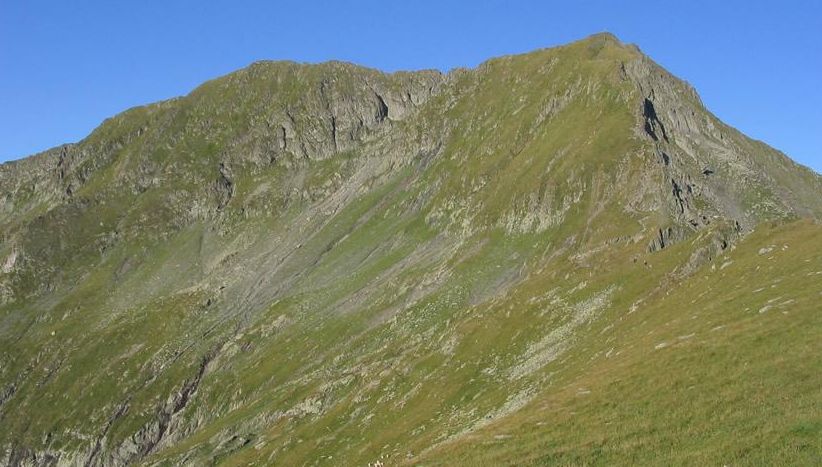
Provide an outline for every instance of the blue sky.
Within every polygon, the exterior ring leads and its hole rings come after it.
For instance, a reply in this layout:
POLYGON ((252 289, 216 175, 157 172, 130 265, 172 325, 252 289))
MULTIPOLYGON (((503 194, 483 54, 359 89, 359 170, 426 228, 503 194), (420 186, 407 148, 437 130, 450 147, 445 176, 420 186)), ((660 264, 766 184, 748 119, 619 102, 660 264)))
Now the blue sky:
POLYGON ((262 59, 289 59, 308 63, 336 58, 386 70, 473 66, 490 57, 566 43, 600 31, 611 31, 624 41, 635 43, 655 60, 696 87, 708 107, 724 121, 790 155, 793 159, 822 172, 822 2, 816 1, 585 1, 357 1, 187 1, 178 0, 130 2, 78 0, 74 1, 0 0, 0 161, 18 158, 62 143, 80 140, 104 119, 130 107, 186 93, 204 81, 262 59))

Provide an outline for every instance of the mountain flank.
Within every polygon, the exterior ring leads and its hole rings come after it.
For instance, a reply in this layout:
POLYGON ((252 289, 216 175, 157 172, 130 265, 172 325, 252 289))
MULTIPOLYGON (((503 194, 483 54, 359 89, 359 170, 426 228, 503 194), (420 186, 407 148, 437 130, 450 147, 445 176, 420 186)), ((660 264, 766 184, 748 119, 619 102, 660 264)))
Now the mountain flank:
POLYGON ((693 88, 611 34, 599 34, 568 45, 490 60, 473 69, 386 73, 346 63, 261 62, 199 86, 187 96, 131 109, 104 122, 86 138, 0 167, 0 463, 7 465, 323 465, 672 464, 813 464, 822 456, 822 313, 822 176, 724 124, 708 111, 693 88))

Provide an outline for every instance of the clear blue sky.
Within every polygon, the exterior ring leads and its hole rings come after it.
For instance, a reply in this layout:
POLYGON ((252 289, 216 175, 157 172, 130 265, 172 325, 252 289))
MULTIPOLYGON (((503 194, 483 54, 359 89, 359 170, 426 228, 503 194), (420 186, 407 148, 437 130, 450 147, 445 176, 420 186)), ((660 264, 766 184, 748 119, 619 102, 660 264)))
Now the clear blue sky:
POLYGON ((601 31, 611 31, 624 41, 635 43, 655 60, 696 87, 708 107, 722 119, 751 136, 771 144, 802 163, 822 172, 822 1, 620 1, 616 0, 518 1, 274 1, 76 1, 0 0, 0 160, 15 159, 62 143, 80 140, 104 119, 130 107, 186 93, 204 81, 262 59, 288 59, 305 62, 339 59, 387 70, 473 66, 487 58, 565 43, 601 31))

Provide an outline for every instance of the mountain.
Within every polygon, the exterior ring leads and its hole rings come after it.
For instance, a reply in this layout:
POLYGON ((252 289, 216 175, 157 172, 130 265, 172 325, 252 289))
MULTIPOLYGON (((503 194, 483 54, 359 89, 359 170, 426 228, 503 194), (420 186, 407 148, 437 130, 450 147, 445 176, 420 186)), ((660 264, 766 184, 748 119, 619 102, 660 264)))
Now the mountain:
POLYGON ((599 34, 569 45, 490 60, 473 69, 385 73, 345 63, 262 62, 202 85, 186 96, 132 109, 109 119, 83 140, 0 166, 0 462, 7 465, 371 465, 586 464, 811 464, 822 456, 822 313, 822 177, 717 120, 704 106, 693 88, 610 34, 599 34))

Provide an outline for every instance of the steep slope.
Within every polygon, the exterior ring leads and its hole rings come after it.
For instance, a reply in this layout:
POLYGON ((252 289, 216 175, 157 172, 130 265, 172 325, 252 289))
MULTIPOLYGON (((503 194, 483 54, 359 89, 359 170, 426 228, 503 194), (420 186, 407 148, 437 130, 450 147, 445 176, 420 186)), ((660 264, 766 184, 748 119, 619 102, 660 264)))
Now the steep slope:
POLYGON ((680 286, 661 289, 638 308, 616 310, 611 319, 592 326, 591 332, 554 376, 553 389, 538 396, 527 407, 468 436, 424 453, 425 464, 533 463, 570 464, 692 464, 721 462, 727 465, 783 463, 808 466, 817 462, 822 448, 822 394, 819 387, 820 350, 819 337, 822 321, 818 303, 822 293, 822 239, 819 226, 806 221, 777 226, 764 226, 718 262, 683 281, 680 286))
POLYGON ((812 172, 726 126, 705 110, 693 89, 610 35, 598 35, 567 46, 490 60, 474 70, 385 74, 347 64, 260 63, 204 85, 182 98, 131 110, 107 121, 84 141, 0 167, 0 221, 3 227, 0 324, 0 439, 7 463, 110 465, 152 463, 363 464, 385 456, 429 463, 479 459, 584 462, 677 459, 737 460, 810 459, 819 454, 819 351, 815 342, 820 228, 813 220, 822 217, 822 179, 812 172), (769 419, 782 411, 780 423, 736 437, 722 433, 769 419), (711 393, 735 410, 711 426, 711 393), (720 439, 690 457, 674 452, 709 438, 720 439), (757 394, 765 407, 742 403, 741 394, 757 394), (764 439, 785 441, 783 450, 768 449, 764 439), (650 421, 628 416, 640 407, 650 421), (745 350, 757 359, 733 359, 745 350), (539 425, 548 416, 562 423, 539 425))

